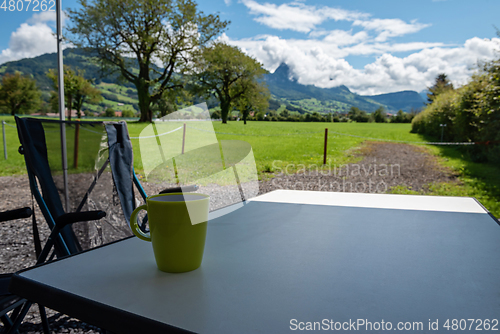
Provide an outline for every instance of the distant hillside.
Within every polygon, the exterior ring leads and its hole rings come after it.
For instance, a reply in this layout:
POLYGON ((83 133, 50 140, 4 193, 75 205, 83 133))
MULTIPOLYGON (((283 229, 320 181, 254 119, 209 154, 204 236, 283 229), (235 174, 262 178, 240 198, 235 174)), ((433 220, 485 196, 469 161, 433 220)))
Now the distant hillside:
MULTIPOLYGON (((401 109, 407 112, 423 107, 424 101, 418 93, 411 91, 407 91, 371 96, 363 96, 353 93, 344 85, 331 88, 321 88, 311 85, 302 85, 292 78, 289 67, 283 63, 278 67, 274 73, 265 75, 265 80, 274 99, 270 105, 270 109, 278 109, 282 104, 290 111, 302 114, 316 111, 322 113, 335 111, 346 112, 353 106, 371 113, 381 106, 388 111, 395 112, 401 109)), ((84 105, 84 109, 101 112, 110 106, 116 110, 134 109, 138 112, 137 99, 137 92, 134 85, 129 82, 119 80, 119 73, 114 73, 103 75, 95 57, 80 49, 67 49, 63 51, 64 63, 74 70, 83 70, 85 78, 93 80, 95 86, 102 91, 103 101, 98 105, 84 105)), ((51 53, 32 58, 10 62, 0 65, 0 77, 6 73, 14 73, 18 71, 26 75, 32 75, 43 93, 44 99, 47 100, 52 87, 52 82, 46 75, 49 69, 57 69, 57 53, 51 53)), ((208 101, 210 107, 217 106, 217 102, 213 100, 208 101)), ((137 67, 133 61, 131 67, 132 72, 138 71, 137 67)))
POLYGON ((422 98, 425 103, 429 102, 428 101, 428 97, 427 94, 428 94, 431 92, 427 89, 424 90, 419 93, 419 94, 422 98))
POLYGON ((399 92, 384 94, 369 96, 363 96, 364 98, 369 99, 387 106, 394 110, 402 110, 408 112, 412 109, 419 109, 424 107, 424 102, 420 94, 415 91, 403 91, 399 92))
MULTIPOLYGON (((75 70, 84 70, 84 78, 93 80, 95 86, 102 91, 103 101, 98 105, 93 105, 85 104, 83 110, 88 110, 101 112, 110 107, 116 110, 134 109, 138 112, 137 99, 137 92, 134 85, 128 82, 119 82, 119 73, 106 74, 104 77, 101 73, 100 67, 92 56, 80 49, 67 49, 63 51, 64 60, 64 64, 75 70)), ((38 86, 42 91, 44 99, 48 100, 49 94, 52 89, 52 82, 46 75, 49 69, 57 69, 57 53, 51 53, 35 57, 5 63, 0 66, 0 76, 18 71, 25 75, 31 75, 36 81, 38 86)))
MULTIPOLYGON (((57 53, 51 53, 42 55, 37 57, 24 59, 5 63, 0 66, 0 75, 7 73, 14 73, 18 71, 26 75, 32 75, 37 82, 41 90, 52 90, 52 81, 46 75, 49 69, 57 69, 57 53)), ((99 65, 95 62, 95 58, 88 54, 83 50, 74 48, 63 50, 64 64, 75 70, 81 70, 85 71, 84 75, 86 79, 91 79, 95 80, 95 85, 101 82, 112 83, 117 83, 118 79, 118 73, 105 75, 107 76, 102 79, 99 65)), ((124 85, 127 86, 134 86, 132 85, 124 85)))
POLYGON ((315 99, 321 101, 332 101, 341 102, 338 105, 327 107, 327 109, 334 109, 337 111, 342 111, 350 109, 351 105, 370 112, 375 110, 381 106, 379 103, 368 101, 362 97, 353 93, 345 86, 341 86, 333 88, 324 89, 311 85, 305 85, 299 84, 296 80, 290 79, 290 68, 284 63, 278 67, 274 73, 265 75, 265 80, 267 83, 271 94, 278 98, 288 100, 293 103, 298 100, 311 99, 315 99))
POLYGON ((304 106, 303 100, 317 100, 316 104, 321 104, 324 111, 347 111, 353 106, 357 107, 368 112, 372 112, 381 106, 390 111, 397 111, 402 108, 405 111, 409 111, 413 108, 417 109, 423 107, 423 101, 417 92, 407 91, 371 96, 363 96, 353 93, 344 85, 332 88, 321 88, 311 85, 302 85, 292 78, 289 67, 283 62, 274 73, 264 76, 271 94, 280 99, 304 106))

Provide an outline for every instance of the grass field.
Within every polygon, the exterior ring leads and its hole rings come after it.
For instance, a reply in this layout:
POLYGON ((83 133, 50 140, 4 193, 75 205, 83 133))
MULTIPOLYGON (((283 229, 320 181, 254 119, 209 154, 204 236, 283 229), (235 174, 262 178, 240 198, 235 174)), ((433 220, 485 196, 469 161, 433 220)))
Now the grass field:
POLYGON ((243 140, 249 142, 253 149, 259 172, 274 172, 276 167, 283 168, 290 164, 297 165, 301 164, 322 166, 323 162, 324 138, 325 127, 329 132, 327 150, 327 163, 340 165, 352 160, 351 150, 360 145, 365 139, 340 134, 347 134, 357 136, 378 138, 392 140, 415 141, 422 141, 419 135, 409 133, 410 128, 409 124, 383 124, 367 123, 363 124, 349 123, 302 123, 280 122, 248 122, 246 126, 241 122, 231 122, 226 125, 218 123, 214 124, 215 131, 218 132, 217 137, 222 140, 233 139, 243 140))
MULTIPOLYGON (((491 164, 479 163, 471 162, 465 155, 455 148, 442 146, 428 146, 433 154, 442 157, 439 160, 441 164, 452 169, 459 177, 460 184, 452 183, 444 183, 436 184, 431 186, 431 195, 450 196, 459 196, 474 197, 480 201, 484 206, 498 218, 500 218, 500 168, 491 164)), ((393 193, 412 194, 416 194, 416 192, 400 187, 397 189, 393 189, 393 193)))
MULTIPOLYGON (((324 134, 325 128, 329 128, 327 151, 328 163, 340 165, 353 160, 350 150, 360 145, 365 139, 352 136, 360 136, 392 140, 419 141, 423 140, 419 135, 409 134, 410 124, 384 124, 366 123, 362 124, 350 123, 301 123, 279 122, 248 122, 246 126, 241 122, 230 122, 226 124, 213 122, 215 132, 216 130, 218 140, 242 140, 251 144, 257 165, 257 169, 260 173, 273 172, 278 168, 283 168, 290 164, 296 167, 301 164, 307 167, 311 165, 321 166, 323 162, 324 134), (349 134, 350 136, 340 134, 349 134)), ((0 176, 25 173, 24 159, 17 152, 19 143, 13 117, 3 115, 0 119, 6 120, 7 147, 8 161, 0 159, 0 176)), ((134 150, 134 165, 137 171, 142 171, 142 165, 138 139, 132 139, 134 150)), ((132 122, 128 124, 130 137, 138 137, 147 124, 132 122)), ((198 130, 188 128, 186 135, 195 134, 198 130)), ((72 147, 72 141, 68 140, 68 153, 72 147)), ((68 131, 68 138, 72 136, 74 132, 68 131)), ((293 171, 295 167, 289 166, 288 170, 293 171)), ((3 145, 0 149, 3 156, 3 145)))
MULTIPOLYGON (((329 165, 339 165, 354 161, 353 151, 367 138, 416 142, 425 141, 423 137, 410 133, 410 124, 343 123, 301 123, 279 122, 250 122, 246 125, 241 122, 231 122, 225 125, 218 122, 213 122, 218 140, 242 140, 251 144, 259 173, 259 177, 263 178, 288 166, 289 172, 305 167, 315 168, 322 165, 323 160, 324 134, 325 128, 329 129, 327 156, 329 165)), ((431 187, 431 195, 471 196, 478 198, 495 216, 500 216, 500 168, 492 165, 471 162, 456 149, 451 147, 428 146, 433 154, 441 157, 440 163, 453 169, 459 176, 460 184, 438 184, 431 187)), ((7 120, 6 128, 8 161, 3 159, 3 145, 0 149, 0 176, 25 174, 24 160, 17 152, 19 143, 13 117, 3 115, 0 119, 7 120)), ((134 166, 139 173, 143 171, 138 139, 132 139, 134 150, 134 166)), ((147 125, 133 122, 128 124, 130 137, 138 137, 147 125)), ((410 189, 399 187, 392 191, 398 193, 416 193, 410 189)), ((195 135, 197 130, 188 125, 186 136, 195 135)), ((92 165, 92 159, 83 159, 80 168, 85 168, 85 164, 92 165)), ((72 151, 72 144, 68 140, 68 152, 72 151)), ((70 129, 68 137, 73 135, 70 129)))

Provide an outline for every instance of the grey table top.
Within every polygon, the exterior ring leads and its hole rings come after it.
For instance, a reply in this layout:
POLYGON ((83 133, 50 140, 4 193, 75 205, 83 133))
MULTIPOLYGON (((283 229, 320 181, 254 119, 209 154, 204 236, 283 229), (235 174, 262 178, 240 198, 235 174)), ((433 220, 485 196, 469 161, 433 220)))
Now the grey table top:
POLYGON ((150 244, 134 237, 18 274, 12 286, 13 292, 35 301, 116 332, 129 332, 119 322, 128 321, 148 327, 150 319, 156 325, 167 324, 172 327, 200 333, 285 333, 309 326, 349 326, 361 324, 358 331, 370 331, 369 322, 374 326, 391 325, 391 333, 410 323, 419 332, 429 332, 429 324, 439 326, 439 332, 445 331, 446 320, 476 319, 493 321, 500 318, 500 226, 481 205, 471 198, 357 194, 290 191, 276 191, 256 198, 232 212, 211 213, 202 267, 189 273, 170 274, 157 271, 150 244), (93 306, 81 314, 73 305, 79 302, 93 306))

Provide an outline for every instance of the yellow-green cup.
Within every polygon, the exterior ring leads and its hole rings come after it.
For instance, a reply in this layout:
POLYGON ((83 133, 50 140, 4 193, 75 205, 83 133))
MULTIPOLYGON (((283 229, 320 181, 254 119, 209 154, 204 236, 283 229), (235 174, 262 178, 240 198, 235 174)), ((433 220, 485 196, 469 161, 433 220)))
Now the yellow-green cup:
POLYGON ((154 254, 158 269, 167 272, 175 273, 192 271, 198 268, 202 261, 206 236, 209 207, 209 195, 194 193, 173 193, 150 196, 146 200, 146 204, 134 209, 130 219, 132 232, 138 237, 143 240, 152 242, 154 254), (137 222, 137 215, 142 210, 147 210, 150 232, 147 234, 141 231, 137 222))

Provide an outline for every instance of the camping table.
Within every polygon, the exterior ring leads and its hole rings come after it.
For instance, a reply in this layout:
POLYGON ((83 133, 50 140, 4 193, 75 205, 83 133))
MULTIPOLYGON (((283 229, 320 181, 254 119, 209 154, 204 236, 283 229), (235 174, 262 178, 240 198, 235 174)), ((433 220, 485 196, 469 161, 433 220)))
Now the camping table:
POLYGON ((189 273, 171 274, 158 271, 155 265, 151 245, 134 237, 18 273, 12 280, 11 292, 115 333, 164 333, 168 330, 188 331, 204 333, 282 333, 311 328, 389 332, 414 330, 420 332, 441 332, 455 329, 499 331, 500 305, 500 227, 497 220, 473 198, 292 191, 279 190, 255 198, 236 210, 221 216, 224 210, 211 213, 203 262, 200 268, 189 273))

